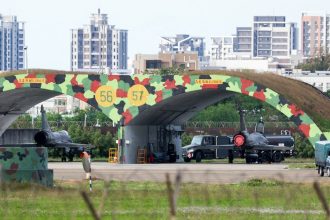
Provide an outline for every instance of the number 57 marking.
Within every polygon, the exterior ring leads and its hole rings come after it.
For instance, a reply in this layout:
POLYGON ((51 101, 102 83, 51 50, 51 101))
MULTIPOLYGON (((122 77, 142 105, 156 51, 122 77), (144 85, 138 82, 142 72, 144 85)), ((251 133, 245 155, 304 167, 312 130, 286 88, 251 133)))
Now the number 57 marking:
POLYGON ((132 96, 134 97, 132 97, 134 101, 138 101, 142 100, 143 95, 143 91, 133 91, 132 96))

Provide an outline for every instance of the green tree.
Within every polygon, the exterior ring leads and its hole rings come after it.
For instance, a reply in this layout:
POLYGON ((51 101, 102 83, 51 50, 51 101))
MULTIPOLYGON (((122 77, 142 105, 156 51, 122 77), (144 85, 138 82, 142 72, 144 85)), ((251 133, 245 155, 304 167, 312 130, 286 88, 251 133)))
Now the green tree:
POLYGON ((16 129, 14 128, 19 128, 30 127, 32 123, 32 118, 31 116, 27 114, 22 114, 24 115, 20 115, 10 127, 16 129))
POLYGON ((181 135, 182 145, 183 146, 185 146, 191 144, 191 143, 193 136, 185 132, 181 135))
POLYGON ((73 117, 66 117, 65 120, 68 121, 81 121, 81 122, 85 120, 85 115, 87 116, 87 120, 88 122, 92 122, 94 125, 97 121, 98 119, 99 123, 101 123, 106 122, 111 123, 111 120, 103 113, 92 107, 90 107, 85 110, 76 110, 73 117))
POLYGON ((329 99, 330 97, 330 90, 329 90, 324 93, 329 99))
POLYGON ((321 55, 323 56, 308 59, 303 63, 298 65, 296 68, 301 69, 305 71, 309 71, 313 72, 318 71, 324 71, 329 70, 330 66, 330 55, 321 55))
POLYGON ((313 147, 307 139, 302 137, 299 133, 294 133, 293 136, 295 140, 295 150, 297 153, 297 157, 304 158, 310 158, 314 157, 314 149, 313 147))
POLYGON ((195 117, 190 120, 195 121, 218 121, 235 122, 239 122, 238 104, 239 102, 243 110, 244 109, 249 110, 245 117, 246 121, 258 121, 260 116, 263 116, 265 120, 268 120, 274 116, 276 116, 277 120, 282 121, 289 121, 284 115, 274 108, 268 104, 260 101, 248 96, 240 95, 236 95, 235 97, 231 97, 221 101, 220 103, 210 106, 198 113, 197 113, 195 117))

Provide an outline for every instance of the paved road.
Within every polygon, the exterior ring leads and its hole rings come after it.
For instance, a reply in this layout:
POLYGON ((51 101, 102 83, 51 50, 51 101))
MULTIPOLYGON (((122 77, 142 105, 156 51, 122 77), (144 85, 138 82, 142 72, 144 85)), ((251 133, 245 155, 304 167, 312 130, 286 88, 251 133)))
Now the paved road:
MULTIPOLYGON (((108 180, 133 181, 165 181, 165 174, 168 173, 173 177, 178 172, 182 172, 183 182, 210 183, 236 183, 255 178, 275 179, 287 182, 296 182, 301 183, 312 182, 320 179, 317 174, 316 170, 312 169, 288 169, 288 165, 278 164, 205 164, 123 164, 111 164, 103 162, 96 162, 92 164, 92 175, 97 178, 108 180)), ((76 162, 70 163, 49 163, 49 169, 54 169, 54 176, 55 180, 82 180, 85 176, 81 163, 76 162)), ((330 182, 330 177, 322 177, 322 182, 330 182)))

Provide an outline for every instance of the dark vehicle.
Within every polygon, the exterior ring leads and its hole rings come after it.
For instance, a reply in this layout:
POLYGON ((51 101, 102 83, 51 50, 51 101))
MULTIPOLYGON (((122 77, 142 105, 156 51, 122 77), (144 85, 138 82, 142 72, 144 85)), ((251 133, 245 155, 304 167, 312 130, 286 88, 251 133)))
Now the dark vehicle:
POLYGON ((244 111, 239 109, 240 117, 240 132, 236 134, 231 138, 230 136, 214 136, 206 135, 194 136, 194 137, 190 145, 183 147, 183 157, 186 162, 190 162, 192 158, 197 160, 195 162, 199 162, 203 159, 214 159, 218 158, 220 159, 228 157, 229 163, 233 162, 234 157, 246 158, 246 163, 264 163, 279 162, 283 161, 285 156, 289 156, 293 155, 294 145, 294 140, 292 136, 288 135, 264 135, 264 123, 261 116, 260 121, 256 124, 254 133, 249 133, 246 128, 244 118, 244 111))
POLYGON ((324 176, 325 169, 328 177, 329 175, 330 178, 330 141, 320 141, 315 143, 315 163, 317 167, 318 173, 320 176, 324 176))
MULTIPOLYGON (((184 147, 183 148, 183 157, 185 162, 190 162, 192 158, 193 160, 194 158, 197 162, 201 162, 202 159, 224 159, 228 157, 230 157, 230 151, 233 147, 232 140, 232 138, 228 136, 221 136, 203 135, 199 135, 193 137, 191 144, 184 147)), ((239 152, 238 151, 234 151, 235 157, 239 156, 239 152)))

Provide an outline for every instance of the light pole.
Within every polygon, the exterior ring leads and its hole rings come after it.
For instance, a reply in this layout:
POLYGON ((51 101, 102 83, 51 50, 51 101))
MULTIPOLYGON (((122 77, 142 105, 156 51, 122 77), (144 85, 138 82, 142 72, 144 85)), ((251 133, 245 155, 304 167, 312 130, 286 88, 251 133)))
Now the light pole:
POLYGON ((84 128, 86 128, 87 124, 87 114, 85 114, 84 117, 84 128))
POLYGON ((28 47, 26 45, 24 48, 25 54, 25 59, 26 63, 25 64, 26 72, 28 75, 28 56, 27 51, 28 47))

